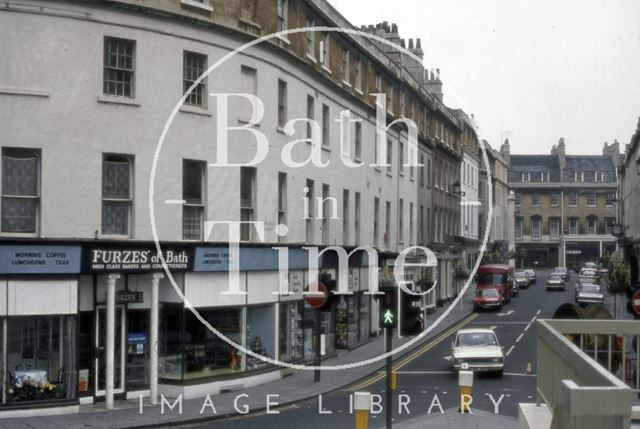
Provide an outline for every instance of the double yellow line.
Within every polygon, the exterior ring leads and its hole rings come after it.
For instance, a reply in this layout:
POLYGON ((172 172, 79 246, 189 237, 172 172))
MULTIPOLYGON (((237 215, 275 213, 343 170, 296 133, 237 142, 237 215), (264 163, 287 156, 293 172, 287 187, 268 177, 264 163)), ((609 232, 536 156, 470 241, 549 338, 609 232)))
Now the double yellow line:
MULTIPOLYGON (((410 363, 412 361, 436 346, 443 341, 453 333, 478 317, 478 313, 473 313, 454 325, 448 328, 433 339, 404 357, 399 361, 394 364, 392 370, 396 371, 410 363)), ((364 381, 344 390, 354 392, 367 387, 385 378, 387 373, 381 370, 380 373, 371 378, 364 381)))

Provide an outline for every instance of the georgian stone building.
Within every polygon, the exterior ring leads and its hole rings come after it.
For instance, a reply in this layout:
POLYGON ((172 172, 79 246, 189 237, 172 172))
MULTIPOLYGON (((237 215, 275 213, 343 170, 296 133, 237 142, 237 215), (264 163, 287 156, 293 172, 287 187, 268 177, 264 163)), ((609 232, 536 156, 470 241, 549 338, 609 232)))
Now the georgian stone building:
MULTIPOLYGON (((379 331, 377 304, 367 292, 371 271, 385 271, 401 251, 412 244, 427 244, 439 254, 438 289, 422 303, 425 308, 454 297, 451 273, 459 253, 452 237, 460 234, 460 204, 450 187, 460 178, 462 122, 443 102, 439 71, 423 69, 420 41, 407 45, 419 60, 398 54, 403 43, 396 26, 385 23, 361 28, 392 42, 393 47, 344 33, 307 31, 274 37, 233 56, 200 80, 203 72, 242 44, 281 30, 323 26, 356 29, 325 0, 173 0, 65 1, 7 0, 0 9, 0 97, 2 202, 0 212, 0 379, 2 405, 20 406, 24 392, 6 388, 21 377, 58 382, 58 398, 64 404, 108 399, 160 393, 187 398, 267 382, 283 375, 281 368, 269 364, 260 357, 303 363, 313 359, 313 310, 303 301, 302 290, 313 279, 303 246, 372 246, 380 257, 378 264, 358 252, 349 261, 348 272, 338 271, 334 258, 322 257, 319 268, 353 294, 339 298, 321 318, 327 355, 362 344, 379 331), (283 150, 296 140, 291 157, 301 163, 314 149, 328 166, 298 168, 282 163, 283 150), (229 162, 241 165, 221 167, 217 130, 226 126, 252 129, 230 132, 229 162), (228 250, 231 233, 211 222, 242 221, 238 260, 228 250), (265 104, 261 118, 245 99, 231 99, 226 109, 219 102, 226 93, 251 94, 265 104), (375 92, 383 95, 382 123, 389 128, 384 141, 377 141, 375 92), (289 251, 289 275, 280 277, 275 245, 289 251), (239 263, 238 295, 224 295, 232 283, 228 270, 232 260, 239 263), (258 133, 268 141, 268 152, 258 165, 248 165, 258 149, 258 133), (241 353, 207 329, 193 312, 247 351, 241 353), (403 117, 417 124, 417 148, 410 146, 407 129, 403 117), (337 121, 346 109, 354 120, 342 128, 337 121), (410 165, 411 150, 417 150, 423 168, 410 165), (287 279, 292 295, 278 296, 282 281, 287 279), (159 148, 159 139, 173 111, 173 119, 159 148), (288 123, 295 118, 307 119, 306 123, 288 123), (263 231, 247 222, 262 222, 263 231), (162 268, 163 257, 172 276, 162 268)), ((423 273, 407 273, 415 280, 423 273)))
POLYGON ((597 261, 607 253, 613 252, 616 248, 615 240, 610 233, 610 228, 616 221, 617 210, 616 206, 617 176, 616 168, 619 158, 619 149, 606 146, 602 155, 566 155, 564 139, 561 138, 548 155, 514 155, 508 153, 508 147, 503 147, 502 151, 509 160, 509 185, 515 194, 515 244, 527 250, 525 265, 551 267, 562 265, 570 267, 578 266, 584 261, 597 261))

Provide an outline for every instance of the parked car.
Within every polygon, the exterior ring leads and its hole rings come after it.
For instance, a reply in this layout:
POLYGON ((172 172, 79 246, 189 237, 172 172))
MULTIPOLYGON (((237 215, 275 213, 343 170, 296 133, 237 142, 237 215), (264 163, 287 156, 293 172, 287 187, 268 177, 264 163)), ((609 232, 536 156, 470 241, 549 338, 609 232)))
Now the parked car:
POLYGON ((521 288, 527 288, 531 283, 531 281, 529 277, 526 273, 525 271, 518 271, 520 272, 515 272, 514 277, 514 283, 518 285, 521 288))
POLYGON ((478 267, 476 278, 476 291, 483 289, 497 289, 504 298, 504 303, 507 303, 511 300, 513 288, 513 267, 501 264, 489 264, 478 267))
POLYGON ((504 304, 504 298, 498 290, 494 288, 485 288, 476 290, 476 295, 473 300, 475 309, 484 308, 482 309, 496 308, 500 309, 504 304))
POLYGON ((565 267, 557 267, 555 268, 554 268, 551 274, 560 274, 566 282, 570 281, 571 275, 570 271, 565 267))
POLYGON ((600 286, 596 284, 590 283, 582 283, 579 289, 577 289, 575 299, 578 304, 583 305, 587 304, 592 303, 604 304, 604 294, 600 286))
POLYGON ((494 372, 502 376, 504 365, 504 351, 500 346, 496 335, 491 329, 481 328, 474 329, 463 329, 458 331, 452 346, 451 360, 455 370, 460 370, 464 368, 474 371, 485 371, 494 372))
POLYGON ((585 283, 585 282, 598 284, 600 279, 597 269, 593 268, 582 268, 579 273, 578 277, 578 281, 581 282, 585 283))
POLYGON ((567 288, 566 287, 565 281, 561 274, 557 273, 551 273, 549 277, 546 282, 546 290, 559 289, 563 291, 567 288))
POLYGON ((530 284, 536 284, 537 280, 535 271, 531 269, 524 270, 527 275, 528 275, 530 280, 530 284))
POLYGON ((598 265, 594 262, 584 262, 582 266, 582 268, 588 268, 597 269, 598 267, 598 265))

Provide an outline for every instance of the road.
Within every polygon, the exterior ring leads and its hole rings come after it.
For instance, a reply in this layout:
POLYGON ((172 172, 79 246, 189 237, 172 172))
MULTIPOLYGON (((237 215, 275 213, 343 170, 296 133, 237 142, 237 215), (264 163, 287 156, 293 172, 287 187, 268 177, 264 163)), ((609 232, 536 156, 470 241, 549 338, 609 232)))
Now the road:
MULTIPOLYGON (((394 367, 398 372, 398 388, 395 393, 393 421, 397 422, 423 414, 440 412, 440 407, 445 410, 458 406, 458 380, 447 358, 456 330, 462 327, 493 327, 506 354, 504 374, 502 378, 489 375, 477 375, 474 380, 472 408, 517 417, 519 402, 535 402, 536 341, 535 336, 535 320, 541 318, 551 318, 557 307, 566 302, 574 302, 575 273, 564 291, 546 291, 544 286, 549 270, 537 270, 537 283, 525 289, 501 310, 475 313, 411 353, 394 361, 394 367), (406 406, 399 408, 400 395, 406 406), (533 374, 527 374, 527 367, 530 363, 533 374)), ((318 398, 280 408, 280 414, 259 413, 229 418, 193 426, 199 428, 276 428, 280 429, 309 428, 340 428, 353 426, 354 416, 350 414, 350 395, 355 391, 366 391, 379 395, 384 405, 385 379, 383 373, 378 372, 346 388, 323 395, 321 411, 318 398)), ((370 425, 374 427, 384 426, 386 412, 382 410, 377 414, 371 414, 370 425)))

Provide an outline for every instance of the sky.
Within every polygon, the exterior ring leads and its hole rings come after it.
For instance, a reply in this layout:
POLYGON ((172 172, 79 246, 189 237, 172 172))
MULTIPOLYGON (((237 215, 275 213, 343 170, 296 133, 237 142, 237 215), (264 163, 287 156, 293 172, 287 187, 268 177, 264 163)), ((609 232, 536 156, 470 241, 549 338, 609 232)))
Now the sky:
POLYGON ((470 114, 474 114, 481 136, 497 149, 505 138, 509 138, 512 153, 548 153, 561 136, 565 139, 567 154, 600 154, 604 143, 619 140, 623 151, 636 128, 640 114, 640 0, 328 0, 331 4, 356 26, 386 21, 398 24, 401 38, 421 38, 426 68, 440 68, 444 87, 444 102, 451 107, 460 107, 470 114))

